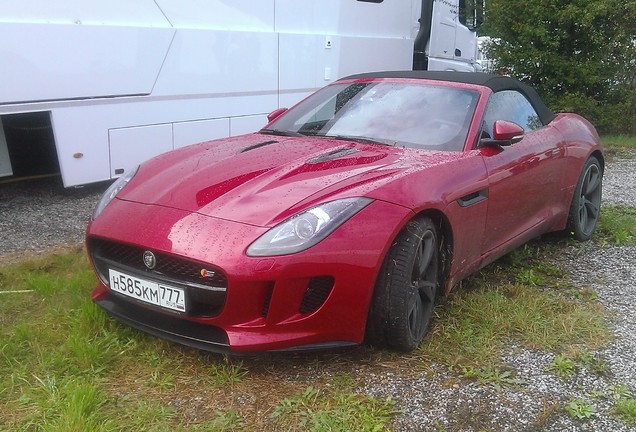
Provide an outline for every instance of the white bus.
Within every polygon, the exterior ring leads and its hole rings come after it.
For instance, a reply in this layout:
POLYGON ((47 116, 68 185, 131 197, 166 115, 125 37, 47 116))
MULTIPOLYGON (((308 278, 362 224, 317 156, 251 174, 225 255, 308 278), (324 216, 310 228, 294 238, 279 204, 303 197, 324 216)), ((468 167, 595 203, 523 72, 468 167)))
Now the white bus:
POLYGON ((255 131, 266 124, 266 115, 278 107, 291 106, 313 91, 342 76, 360 72, 395 69, 475 70, 477 47, 475 30, 480 10, 467 6, 464 0, 34 0, 0 1, 0 179, 60 173, 66 187, 116 178, 127 169, 154 155, 198 142, 255 131))

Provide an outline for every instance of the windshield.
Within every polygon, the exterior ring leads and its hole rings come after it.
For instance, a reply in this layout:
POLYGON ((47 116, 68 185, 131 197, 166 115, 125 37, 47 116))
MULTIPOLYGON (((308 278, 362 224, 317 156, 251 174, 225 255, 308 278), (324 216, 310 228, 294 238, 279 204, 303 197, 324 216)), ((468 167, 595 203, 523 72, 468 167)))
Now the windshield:
POLYGON ((419 83, 389 82, 388 81, 359 83, 337 84, 323 88, 286 113, 262 132, 320 136, 367 141, 399 146, 429 149, 459 151, 463 150, 466 137, 478 97, 478 92, 464 89, 419 83))

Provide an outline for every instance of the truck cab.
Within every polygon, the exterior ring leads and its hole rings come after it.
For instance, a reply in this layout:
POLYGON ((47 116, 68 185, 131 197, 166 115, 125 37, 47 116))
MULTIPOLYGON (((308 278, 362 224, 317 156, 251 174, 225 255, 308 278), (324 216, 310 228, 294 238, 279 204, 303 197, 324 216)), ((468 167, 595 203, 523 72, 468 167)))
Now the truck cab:
POLYGON ((476 65, 478 51, 476 31, 483 22, 484 2, 468 0, 422 0, 419 31, 414 42, 413 70, 422 70, 474 71, 478 69, 476 65))

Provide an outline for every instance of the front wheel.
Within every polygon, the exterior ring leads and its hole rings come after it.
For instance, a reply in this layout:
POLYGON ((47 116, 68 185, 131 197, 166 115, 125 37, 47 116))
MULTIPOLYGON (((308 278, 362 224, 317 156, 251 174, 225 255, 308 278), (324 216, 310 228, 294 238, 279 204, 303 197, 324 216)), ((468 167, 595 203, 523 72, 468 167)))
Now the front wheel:
POLYGON ((430 325, 436 295, 439 283, 439 242, 437 230, 431 219, 423 218, 410 221, 396 239, 384 260, 375 288, 373 302, 370 313, 366 339, 373 344, 387 347, 401 351, 412 351, 421 343, 430 325))
POLYGON ((567 229, 576 240, 585 241, 589 240, 595 230, 600 214, 602 187, 603 170, 599 161, 595 156, 591 156, 586 162, 577 183, 569 212, 567 229))

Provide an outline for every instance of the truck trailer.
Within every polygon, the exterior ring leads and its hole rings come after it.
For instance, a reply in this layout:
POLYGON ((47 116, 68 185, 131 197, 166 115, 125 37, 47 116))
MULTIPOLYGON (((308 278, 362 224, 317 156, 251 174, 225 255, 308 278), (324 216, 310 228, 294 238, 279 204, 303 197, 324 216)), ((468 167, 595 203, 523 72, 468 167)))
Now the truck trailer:
POLYGON ((477 67, 477 30, 484 9, 466 0, 93 0, 89 2, 80 0, 0 2, 1 65, 0 70, 0 180, 60 173, 65 187, 113 179, 152 156, 194 143, 251 132, 267 124, 267 114, 280 107, 291 106, 315 90, 343 76, 369 71, 418 69, 474 71, 477 67))

